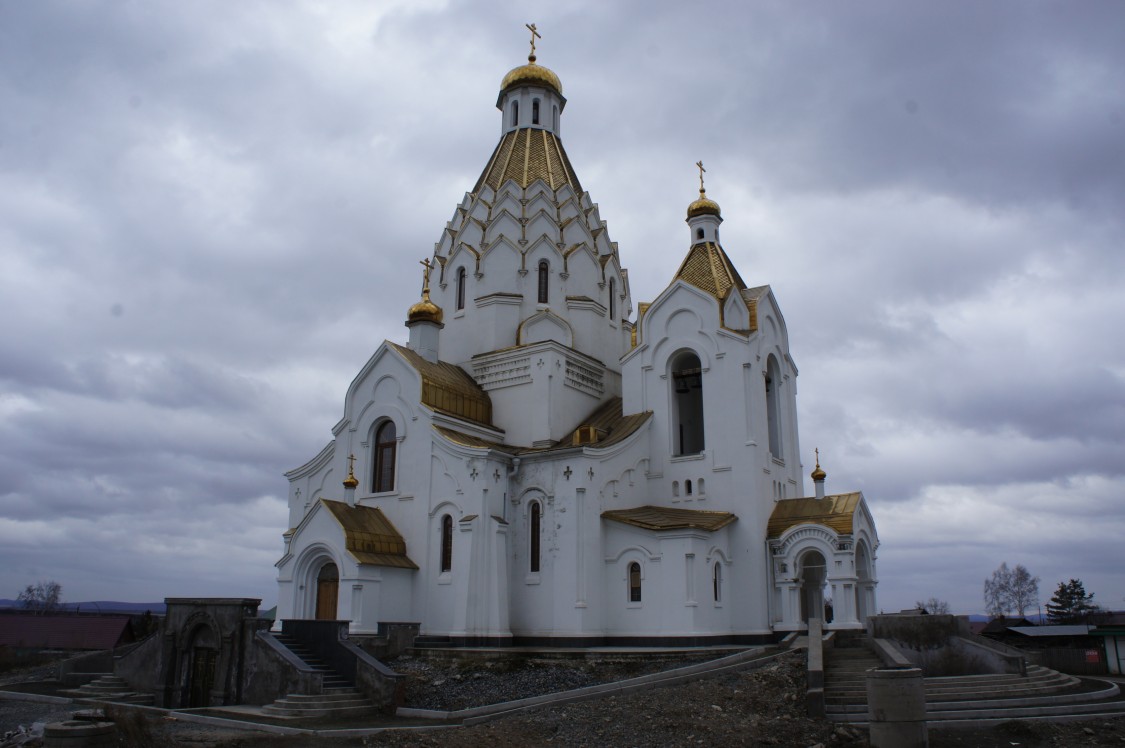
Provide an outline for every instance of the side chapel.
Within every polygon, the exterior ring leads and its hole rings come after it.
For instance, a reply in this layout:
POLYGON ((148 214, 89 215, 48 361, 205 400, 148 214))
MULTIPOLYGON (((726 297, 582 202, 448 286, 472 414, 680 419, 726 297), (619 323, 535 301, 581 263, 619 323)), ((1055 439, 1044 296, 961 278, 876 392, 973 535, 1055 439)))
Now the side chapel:
POLYGON ((357 634, 375 633, 379 622, 418 622, 421 634, 458 643, 547 645, 749 643, 771 641, 822 615, 826 593, 834 604, 830 629, 861 628, 875 606, 877 529, 861 492, 825 494, 825 472, 816 464, 813 496, 805 496, 797 429, 796 366, 790 354, 785 320, 769 285, 747 285, 720 244, 721 207, 705 193, 701 162, 699 197, 687 207, 685 257, 660 295, 634 310, 627 273, 598 208, 582 186, 560 139, 565 100, 559 76, 536 62, 533 31, 532 55, 503 78, 496 104, 501 113, 500 140, 425 262, 422 298, 407 311, 408 343, 383 342, 353 379, 331 441, 307 463, 287 473, 290 518, 278 567, 279 619, 341 619, 357 634))

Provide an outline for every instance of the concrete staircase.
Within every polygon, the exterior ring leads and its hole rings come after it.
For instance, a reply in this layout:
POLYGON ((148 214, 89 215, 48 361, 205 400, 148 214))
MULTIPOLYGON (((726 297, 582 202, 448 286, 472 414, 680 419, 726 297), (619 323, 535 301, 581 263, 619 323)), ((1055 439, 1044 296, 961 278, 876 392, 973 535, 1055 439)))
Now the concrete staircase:
POLYGON ((368 713, 376 709, 374 702, 353 686, 352 682, 334 670, 297 639, 282 635, 275 635, 276 639, 313 670, 323 673, 323 691, 319 694, 288 694, 284 697, 262 707, 262 712, 272 716, 295 717, 321 717, 368 713))
POLYGON ((60 692, 75 698, 143 705, 151 705, 155 702, 152 694, 144 694, 134 691, 125 680, 117 676, 105 674, 77 688, 60 692))
MULTIPOLYGON (((1125 704, 1115 683, 1090 679, 1083 681, 1047 668, 1029 665, 1026 677, 1015 674, 978 675, 925 678, 927 720, 954 726, 958 723, 980 725, 1019 719, 1078 719, 1102 716, 1119 716, 1125 714, 1125 704)), ((865 670, 883 666, 873 653, 861 648, 825 650, 825 688, 826 716, 833 721, 866 724, 867 716, 865 670)))

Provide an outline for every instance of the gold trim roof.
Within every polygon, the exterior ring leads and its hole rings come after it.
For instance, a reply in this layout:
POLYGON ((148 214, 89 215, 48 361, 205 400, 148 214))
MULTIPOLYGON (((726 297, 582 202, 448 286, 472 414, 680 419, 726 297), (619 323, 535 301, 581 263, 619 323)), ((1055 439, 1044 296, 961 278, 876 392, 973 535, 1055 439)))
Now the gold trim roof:
POLYGON ((582 189, 559 138, 549 131, 535 128, 525 128, 505 133, 473 189, 475 195, 486 185, 497 191, 505 181, 513 180, 522 188, 526 188, 536 180, 543 180, 553 191, 569 184, 576 194, 582 194, 582 189))
POLYGON ((407 556, 405 540, 380 509, 366 506, 350 506, 343 502, 321 499, 322 503, 341 526, 345 535, 345 548, 358 563, 396 568, 415 569, 420 568, 407 556))
MULTIPOLYGON (((623 415, 622 398, 615 396, 590 414, 579 426, 591 426, 601 435, 597 441, 583 446, 601 448, 612 446, 620 442, 635 432, 652 417, 652 413, 648 411, 636 414, 623 415)), ((447 439, 463 446, 490 449, 513 455, 525 455, 546 453, 557 450, 572 448, 572 444, 569 438, 555 445, 544 447, 529 447, 505 444, 462 433, 444 427, 434 426, 435 430, 447 439)))
POLYGON ((663 507, 647 505, 630 509, 605 511, 601 514, 602 518, 648 530, 659 531, 686 529, 695 529, 714 532, 734 522, 738 517, 730 512, 663 507))
POLYGON ((733 288, 740 292, 747 287, 732 263, 720 245, 710 242, 699 242, 692 247, 673 279, 680 279, 710 294, 719 300, 724 300, 733 288))
POLYGON ((789 529, 800 524, 808 524, 821 525, 829 528, 841 535, 851 535, 854 529, 854 516, 859 508, 862 497, 858 491, 850 493, 825 496, 822 500, 811 497, 781 500, 776 503, 767 526, 767 538, 778 538, 789 529))
POLYGON ((456 365, 444 362, 430 362, 409 348, 391 342, 392 347, 399 353, 420 373, 422 380, 421 402, 434 409, 451 415, 491 426, 492 406, 489 396, 468 373, 456 365))

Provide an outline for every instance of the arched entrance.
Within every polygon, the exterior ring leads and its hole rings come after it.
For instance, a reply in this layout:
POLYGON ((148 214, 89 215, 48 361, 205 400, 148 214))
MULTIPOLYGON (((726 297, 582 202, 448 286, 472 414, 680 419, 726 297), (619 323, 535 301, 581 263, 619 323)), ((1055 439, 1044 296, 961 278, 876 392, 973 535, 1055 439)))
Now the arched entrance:
POLYGON ((872 613, 871 607, 872 587, 871 563, 866 543, 861 540, 856 546, 855 564, 857 581, 856 588, 856 617, 862 624, 872 613))
POLYGON ((823 621, 825 616, 824 595, 824 589, 827 577, 827 564, 824 556, 818 550, 809 550, 801 556, 799 561, 800 569, 799 575, 800 585, 801 621, 807 624, 810 618, 817 618, 823 621))
POLYGON ((336 620, 337 616, 338 602, 339 574, 337 566, 333 563, 329 562, 320 569, 317 575, 315 616, 316 620, 336 620))

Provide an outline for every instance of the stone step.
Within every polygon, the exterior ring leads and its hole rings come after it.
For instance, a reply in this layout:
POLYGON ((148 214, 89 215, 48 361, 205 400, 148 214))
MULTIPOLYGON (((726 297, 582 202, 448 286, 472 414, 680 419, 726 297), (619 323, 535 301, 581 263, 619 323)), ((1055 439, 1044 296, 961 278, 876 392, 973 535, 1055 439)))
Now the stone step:
MULTIPOLYGON (((979 720, 1002 721, 1037 718, 1054 720, 1067 717, 1086 716, 1120 716, 1125 713, 1125 701, 1113 700, 1070 704, 1015 707, 988 709, 966 709, 939 711, 926 711, 927 722, 975 722, 979 720)), ((865 711, 861 713, 850 713, 844 714, 830 713, 826 716, 832 721, 863 724, 867 722, 867 715, 865 711)))
MULTIPOLYGON (((962 711, 977 709, 988 709, 1045 706, 1094 702, 1105 702, 1119 697, 1121 689, 1115 684, 1108 684, 1103 688, 1093 691, 1082 691, 1063 694, 1043 695, 1023 697, 940 702, 933 704, 927 703, 927 712, 962 711)), ((866 714, 867 708, 866 703, 826 704, 826 712, 838 714, 866 714)))
POLYGON ((285 701, 296 704, 304 702, 313 703, 345 702, 365 699, 364 695, 356 689, 348 689, 332 693, 320 694, 289 694, 284 697, 285 701))

